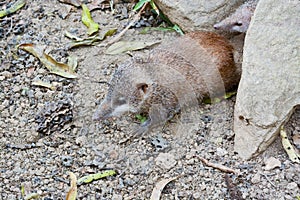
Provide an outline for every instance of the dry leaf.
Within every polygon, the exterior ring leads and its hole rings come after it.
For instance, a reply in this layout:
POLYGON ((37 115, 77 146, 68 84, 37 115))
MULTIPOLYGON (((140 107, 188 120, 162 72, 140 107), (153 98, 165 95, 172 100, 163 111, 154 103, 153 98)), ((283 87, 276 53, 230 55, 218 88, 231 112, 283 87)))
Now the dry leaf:
POLYGON ((77 179, 75 174, 71 172, 68 172, 70 177, 71 183, 71 185, 69 191, 67 195, 66 200, 76 200, 77 194, 77 179))
POLYGON ((110 55, 118 54, 133 50, 137 50, 152 46, 152 45, 160 43, 160 41, 149 42, 137 41, 122 41, 115 43, 110 46, 105 52, 107 54, 112 54, 110 55))
POLYGON ((282 144, 285 150, 289 157, 293 162, 300 163, 300 155, 298 155, 288 139, 286 131, 285 132, 283 125, 280 130, 280 134, 282 139, 282 144))
POLYGON ((63 63, 60 63, 58 62, 50 56, 46 54, 41 46, 30 44, 23 44, 19 45, 19 48, 28 52, 32 54, 38 58, 45 66, 50 72, 51 73, 59 75, 66 78, 77 78, 77 76, 76 74, 71 67, 63 63))
POLYGON ((65 32, 65 36, 75 41, 71 43, 68 48, 70 49, 76 47, 83 46, 87 46, 96 45, 98 44, 105 39, 106 39, 107 36, 111 36, 118 30, 116 29, 113 29, 109 30, 103 35, 102 36, 96 35, 86 38, 80 38, 68 32, 65 32))
POLYGON ((52 84, 39 80, 37 81, 32 82, 32 85, 37 86, 45 87, 51 89, 52 90, 56 90, 56 87, 51 85, 52 84))
POLYGON ((31 193, 27 195, 24 197, 24 200, 38 199, 40 196, 38 193, 31 193))
POLYGON ((159 200, 161 195, 161 193, 166 185, 170 182, 178 178, 179 177, 175 177, 171 178, 162 180, 156 184, 153 190, 151 195, 150 200, 159 200))
POLYGON ((78 64, 77 58, 72 56, 69 56, 68 59, 68 66, 70 66, 74 72, 77 68, 78 64))

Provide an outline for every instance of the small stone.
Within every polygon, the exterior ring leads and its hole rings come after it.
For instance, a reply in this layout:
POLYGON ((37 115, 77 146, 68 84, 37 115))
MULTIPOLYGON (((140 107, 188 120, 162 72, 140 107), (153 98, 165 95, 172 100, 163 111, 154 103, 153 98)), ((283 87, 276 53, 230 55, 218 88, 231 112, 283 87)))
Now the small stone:
POLYGON ((193 198, 196 199, 200 199, 201 197, 200 193, 198 192, 197 192, 193 194, 193 198))
POLYGON ((3 71, 1 74, 1 76, 4 76, 6 78, 11 78, 12 77, 12 73, 8 71, 3 71))
POLYGON ((122 200, 122 198, 123 200, 122 195, 114 194, 113 193, 112 200, 122 200))
POLYGON ((290 182, 292 183, 288 183, 287 188, 287 189, 292 190, 298 189, 297 188, 298 186, 296 182, 290 182))
POLYGON ((277 167, 280 167, 281 165, 281 164, 280 160, 273 157, 271 157, 265 160, 265 166, 266 164, 265 169, 266 170, 271 170, 277 167))
POLYGON ((12 90, 14 91, 12 92, 16 92, 15 93, 20 91, 21 90, 20 86, 16 85, 18 86, 14 86, 12 90))
POLYGON ((256 174, 255 174, 251 180, 252 183, 255 184, 259 183, 261 181, 260 178, 260 174, 258 173, 256 174))
POLYGON ((222 157, 228 154, 228 153, 225 149, 221 148, 217 148, 216 151, 217 155, 221 157, 222 157))
POLYGON ((156 165, 160 166, 162 168, 166 169, 170 169, 175 166, 177 162, 174 157, 174 155, 167 153, 160 153, 156 159, 155 160, 156 165))

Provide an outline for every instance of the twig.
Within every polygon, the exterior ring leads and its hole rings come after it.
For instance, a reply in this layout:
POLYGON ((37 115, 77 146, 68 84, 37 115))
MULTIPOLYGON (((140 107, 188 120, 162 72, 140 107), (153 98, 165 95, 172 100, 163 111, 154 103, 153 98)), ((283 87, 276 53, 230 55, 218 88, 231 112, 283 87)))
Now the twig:
POLYGON ((210 167, 212 167, 220 170, 221 171, 229 173, 236 173, 234 174, 238 173, 233 169, 220 164, 218 164, 212 163, 205 159, 201 157, 198 158, 206 165, 210 167))
POLYGON ((116 42, 125 34, 128 29, 136 23, 139 19, 143 10, 144 10, 148 3, 147 1, 140 10, 135 16, 132 21, 128 24, 126 28, 122 30, 119 34, 114 37, 109 41, 108 41, 106 45, 108 45, 112 44, 116 42))
POLYGON ((266 174, 260 173, 260 174, 264 176, 269 183, 275 188, 277 188, 275 184, 268 178, 266 174))
POLYGON ((6 33, 6 35, 10 35, 8 34, 12 31, 13 27, 13 21, 11 17, 5 19, 9 19, 10 21, 10 25, 9 29, 6 33))

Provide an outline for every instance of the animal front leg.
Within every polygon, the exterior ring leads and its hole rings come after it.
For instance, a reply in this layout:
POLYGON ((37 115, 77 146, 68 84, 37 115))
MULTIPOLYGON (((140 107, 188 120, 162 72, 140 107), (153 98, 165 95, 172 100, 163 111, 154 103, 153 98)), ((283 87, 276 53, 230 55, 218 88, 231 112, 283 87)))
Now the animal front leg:
POLYGON ((168 110, 163 107, 163 105, 157 104, 154 105, 153 104, 149 110, 148 117, 148 119, 144 122, 134 131, 133 132, 134 135, 139 136, 149 132, 154 128, 161 126, 161 127, 168 121, 169 115, 168 117, 169 113, 168 110))

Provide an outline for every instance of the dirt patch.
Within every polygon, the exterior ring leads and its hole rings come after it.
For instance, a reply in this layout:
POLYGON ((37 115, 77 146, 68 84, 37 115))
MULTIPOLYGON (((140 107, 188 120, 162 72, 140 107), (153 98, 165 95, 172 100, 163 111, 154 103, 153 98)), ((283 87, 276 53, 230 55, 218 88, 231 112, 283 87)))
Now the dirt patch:
MULTIPOLYGON (((101 82, 108 82, 115 68, 131 56, 126 54, 114 56, 104 54, 105 47, 85 47, 68 50, 67 46, 70 41, 63 34, 67 30, 79 36, 86 34, 86 28, 81 22, 81 10, 53 1, 32 0, 27 2, 26 6, 15 14, 1 19, 0 40, 0 80, 0 156, 0 199, 22 199, 20 188, 23 184, 27 193, 36 192, 42 194, 41 199, 64 199, 69 187, 68 171, 74 172, 78 177, 108 169, 115 169, 119 174, 78 187, 78 199, 149 199, 155 184, 161 180, 178 176, 176 180, 167 185, 162 194, 162 199, 231 199, 229 191, 239 191, 244 199, 295 199, 299 194, 300 166, 290 162, 281 146, 279 138, 263 155, 249 161, 242 161, 233 150, 233 141, 234 135, 232 128, 234 98, 211 105, 200 105, 199 110, 199 122, 187 131, 176 132, 180 120, 174 119, 163 131, 159 130, 124 144, 118 143, 130 134, 130 126, 137 125, 131 117, 125 116, 120 119, 98 123, 92 121, 92 114, 107 92, 107 85, 101 82), (64 63, 68 55, 76 56, 79 61, 78 73, 79 79, 69 80, 49 73, 35 57, 22 51, 17 51, 15 46, 22 43, 32 43, 45 45, 48 53, 64 63), (72 123, 66 123, 56 127, 55 131, 38 134, 37 130, 38 124, 36 118, 47 105, 56 105, 53 113, 64 112, 69 113, 56 104, 62 101, 70 103, 73 116, 72 123), (225 173, 205 165, 198 158, 203 157, 211 162, 221 164, 236 169, 239 173, 235 175, 231 174, 226 178, 225 173), (274 157, 281 161, 281 167, 267 172, 264 168, 264 159, 274 157), (32 81, 38 79, 51 82, 58 88, 54 91, 44 88, 32 86, 32 81), (230 180, 231 188, 227 187, 225 179, 230 180)), ((120 2, 113 14, 110 9, 97 10, 92 13, 96 22, 100 24, 101 33, 116 27, 120 31, 128 22, 128 12, 133 4, 120 2)), ((152 32, 145 35, 139 34, 140 29, 131 29, 124 35, 123 40, 142 40, 146 41, 169 40, 179 37, 174 33, 166 32, 152 32)), ((289 132, 299 131, 299 112, 296 112, 289 132)), ((139 55, 147 54, 149 49, 138 52, 139 55)))

